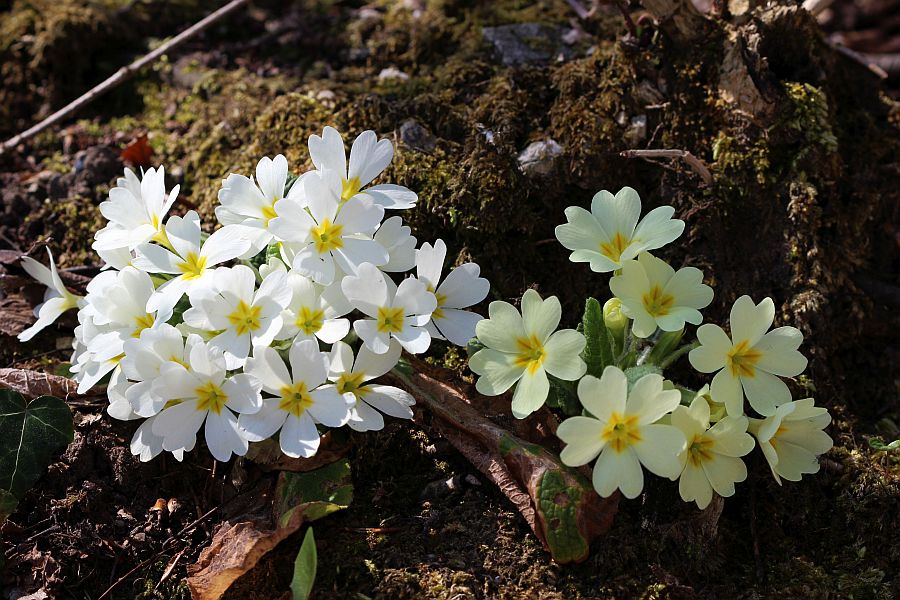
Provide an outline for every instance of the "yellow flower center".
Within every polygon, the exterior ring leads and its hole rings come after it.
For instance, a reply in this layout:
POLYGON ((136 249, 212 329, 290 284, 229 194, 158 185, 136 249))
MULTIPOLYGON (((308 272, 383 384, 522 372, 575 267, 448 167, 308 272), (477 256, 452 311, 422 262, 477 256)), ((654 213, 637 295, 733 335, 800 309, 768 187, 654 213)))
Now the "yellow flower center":
POLYGON ((447 300, 446 295, 435 292, 431 292, 435 295, 437 302, 437 306, 432 313, 432 320, 437 321, 445 318, 443 307, 447 300))
POLYGON ((228 398, 222 389, 210 381, 194 390, 197 398, 197 402, 196 406, 198 411, 203 411, 208 410, 216 414, 220 414, 228 398))
POLYGON ((278 199, 273 197, 271 204, 265 206, 261 208, 262 215, 266 222, 266 225, 268 225, 269 221, 278 216, 275 209, 275 204, 278 199))
POLYGON ((320 309, 311 309, 303 305, 297 314, 295 325, 304 333, 308 335, 312 335, 318 332, 323 325, 324 319, 324 311, 320 309))
POLYGON ((143 330, 153 326, 155 319, 153 315, 147 312, 144 316, 137 316, 134 318, 135 324, 135 328, 132 333, 132 337, 138 338, 143 330))
POLYGON ((377 317, 377 330, 382 333, 398 333, 402 330, 404 322, 403 308, 399 307, 392 308, 390 307, 379 307, 377 317))
POLYGON ((334 250, 339 249, 343 246, 343 241, 341 236, 344 225, 332 223, 329 219, 324 219, 321 224, 311 230, 311 234, 315 243, 316 251, 320 254, 334 250))
POLYGON ((240 300, 237 306, 233 312, 227 316, 228 320, 235 328, 238 335, 243 335, 249 332, 255 331, 261 327, 260 317, 262 307, 248 305, 244 300, 240 300))
POLYGON ((362 397, 369 391, 366 387, 362 385, 364 377, 364 373, 343 373, 336 382, 336 388, 339 394, 349 393, 348 392, 352 393, 358 398, 362 397))
POLYGON ((787 429, 784 424, 781 424, 774 434, 772 436, 769 441, 770 445, 774 448, 777 448, 778 442, 777 437, 785 433, 787 429))
POLYGON ((749 346, 749 340, 743 340, 734 346, 728 354, 726 358, 726 363, 734 377, 755 377, 755 371, 754 365, 761 359, 762 353, 749 346))
POLYGON ((623 236, 620 232, 616 232, 615 236, 609 241, 600 243, 600 252, 614 262, 620 262, 621 254, 630 244, 632 240, 623 236))
POLYGON ((529 373, 533 373, 541 366, 544 361, 546 356, 546 352, 542 343, 534 334, 527 338, 517 338, 516 343, 519 351, 514 360, 515 365, 526 369, 529 373))
POLYGON ((638 423, 638 417, 634 415, 622 415, 618 413, 612 413, 611 418, 601 433, 601 439, 603 440, 618 453, 622 452, 628 447, 642 440, 638 423))
POLYGON ((665 293, 658 285, 654 285, 651 290, 642 296, 643 305, 648 314, 655 317, 664 316, 669 313, 674 303, 674 296, 665 293))
POLYGON ((178 262, 177 266, 183 275, 183 278, 187 280, 195 279, 200 277, 205 269, 207 261, 207 257, 203 256, 199 256, 193 252, 189 252, 182 262, 178 262))
POLYGON ((279 408, 296 416, 300 417, 314 402, 309 393, 305 382, 300 382, 289 386, 285 386, 280 389, 281 399, 279 402, 279 408))
POLYGON ((712 459, 712 448, 715 444, 714 440, 704 436, 703 434, 696 434, 688 445, 688 459, 694 467, 698 467, 704 462, 712 459))
POLYGON ((342 183, 341 202, 345 202, 354 196, 359 192, 361 187, 359 177, 354 177, 349 180, 342 178, 342 183))

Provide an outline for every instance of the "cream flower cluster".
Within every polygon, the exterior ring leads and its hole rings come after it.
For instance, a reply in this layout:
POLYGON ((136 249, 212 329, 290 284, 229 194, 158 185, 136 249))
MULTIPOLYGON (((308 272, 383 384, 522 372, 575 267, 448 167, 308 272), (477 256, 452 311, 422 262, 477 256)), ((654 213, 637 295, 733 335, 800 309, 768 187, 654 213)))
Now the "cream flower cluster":
POLYGON ((614 195, 604 190, 595 195, 588 210, 572 206, 564 211, 568 222, 556 227, 556 237, 571 252, 570 261, 587 262, 595 273, 613 273, 608 284, 613 296, 604 307, 602 318, 586 309, 583 329, 556 331, 561 320, 560 302, 554 296, 544 300, 533 289, 524 293, 520 311, 506 302, 491 302, 488 318, 475 324, 478 345, 469 366, 479 377, 475 388, 485 395, 499 395, 514 387, 511 400, 513 416, 524 418, 547 403, 569 416, 558 426, 557 435, 564 444, 560 459, 570 467, 593 463, 593 485, 599 494, 606 497, 618 490, 628 498, 636 498, 643 489, 644 471, 678 481, 681 498, 705 509, 715 494, 725 497, 735 494, 735 484, 748 478, 744 458, 758 443, 778 482, 818 471, 817 456, 831 449, 832 439, 822 430, 831 421, 826 409, 815 407, 812 399, 794 401, 783 378, 798 376, 808 362, 798 350, 803 338, 798 329, 786 325, 769 331, 775 316, 774 302, 768 298, 756 305, 747 295, 737 299, 731 311, 731 336, 717 325, 704 324, 697 331, 698 342, 678 347, 687 324, 700 325, 703 319, 700 310, 712 304, 713 292, 699 269, 690 266, 675 269, 652 253, 677 239, 685 228, 670 205, 656 208, 641 219, 641 201, 636 191, 627 187, 614 195), (688 352, 691 365, 701 373, 716 373, 710 383, 695 393, 663 378, 663 369, 688 352), (745 414, 745 396, 753 413, 745 414))
POLYGON ((37 323, 19 336, 25 342, 72 307, 79 309, 71 369, 82 393, 108 379, 109 415, 121 419, 144 419, 131 441, 131 451, 146 462, 166 450, 179 459, 195 447, 200 430, 212 455, 221 462, 246 453, 250 443, 277 437, 282 451, 291 457, 310 457, 318 450, 322 429, 346 426, 359 432, 383 428, 384 416, 411 419, 414 400, 405 390, 372 382, 396 366, 403 350, 415 354, 426 352, 435 338, 463 346, 473 337, 481 315, 465 310, 486 298, 490 286, 475 263, 461 264, 442 277, 448 249, 441 239, 416 249, 417 240, 399 215, 385 219, 385 212, 415 207, 415 192, 394 184, 370 185, 392 161, 393 144, 368 130, 354 140, 348 159, 341 134, 327 126, 322 136, 312 135, 308 145, 314 169, 293 179, 284 155, 259 160, 254 177, 233 173, 223 181, 215 214, 221 226, 207 236, 196 211, 171 216, 178 194, 178 185, 166 193, 164 168, 146 170, 141 177, 128 169, 99 208, 109 223, 96 234, 93 246, 106 265, 80 298, 64 287, 51 256, 49 269, 34 259, 23 258, 23 268, 47 287, 45 301, 36 309, 37 323))

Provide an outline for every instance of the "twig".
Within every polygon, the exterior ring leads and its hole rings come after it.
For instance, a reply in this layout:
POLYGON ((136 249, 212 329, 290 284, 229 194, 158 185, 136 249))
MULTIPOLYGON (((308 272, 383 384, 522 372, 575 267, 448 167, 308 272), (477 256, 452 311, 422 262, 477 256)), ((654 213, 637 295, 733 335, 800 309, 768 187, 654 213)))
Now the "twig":
POLYGON ((161 56, 248 3, 249 0, 233 0, 163 44, 154 50, 119 70, 107 79, 90 90, 83 95, 37 124, 0 145, 0 154, 18 145, 76 112, 99 96, 127 80, 143 67, 153 62, 161 56))
POLYGON ((592 14, 577 0, 566 0, 569 5, 581 20, 587 20, 592 14))
POLYGON ((712 182, 712 175, 708 167, 698 158, 688 151, 675 149, 634 149, 620 152, 620 156, 627 158, 633 158, 637 157, 646 159, 665 158, 678 158, 682 160, 696 172, 707 185, 712 182))

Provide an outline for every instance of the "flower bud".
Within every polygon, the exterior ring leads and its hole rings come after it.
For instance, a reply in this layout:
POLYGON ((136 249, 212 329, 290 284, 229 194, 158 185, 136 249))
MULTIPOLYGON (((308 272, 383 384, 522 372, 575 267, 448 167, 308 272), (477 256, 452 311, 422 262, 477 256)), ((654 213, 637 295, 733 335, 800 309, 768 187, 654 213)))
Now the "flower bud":
POLYGON ((706 401, 709 406, 710 412, 710 422, 713 423, 717 422, 726 416, 726 408, 724 403, 717 402, 711 397, 709 384, 706 384, 697 391, 697 397, 701 397, 706 401))
POLYGON ((619 298, 613 297, 606 302, 603 307, 603 317, 605 325, 610 332, 617 336, 622 335, 629 319, 622 313, 622 303, 619 298))

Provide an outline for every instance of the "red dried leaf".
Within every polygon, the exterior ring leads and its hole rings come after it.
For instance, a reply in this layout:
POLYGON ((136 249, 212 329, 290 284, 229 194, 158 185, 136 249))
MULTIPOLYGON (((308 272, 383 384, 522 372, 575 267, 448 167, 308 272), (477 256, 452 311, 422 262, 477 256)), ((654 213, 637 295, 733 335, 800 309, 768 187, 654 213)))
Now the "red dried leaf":
POLYGON ((148 138, 146 134, 142 134, 127 145, 121 153, 121 158, 125 161, 132 163, 133 165, 145 168, 152 166, 153 149, 148 142, 148 138))

